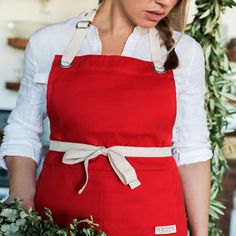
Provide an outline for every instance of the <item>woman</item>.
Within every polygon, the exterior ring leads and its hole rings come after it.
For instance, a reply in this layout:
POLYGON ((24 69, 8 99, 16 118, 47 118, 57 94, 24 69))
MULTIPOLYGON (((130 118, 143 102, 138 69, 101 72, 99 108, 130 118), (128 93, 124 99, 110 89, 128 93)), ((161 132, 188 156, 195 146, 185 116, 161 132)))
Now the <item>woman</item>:
POLYGON ((199 44, 189 36, 179 33, 185 26, 188 4, 186 0, 104 0, 98 8, 87 13, 83 11, 78 17, 42 28, 31 36, 25 55, 25 68, 16 108, 12 111, 5 129, 5 136, 1 149, 2 165, 8 168, 10 179, 10 194, 7 202, 16 197, 24 199, 24 208, 34 207, 41 213, 45 206, 51 208, 57 224, 68 226, 73 217, 82 218, 93 215, 94 219, 109 236, 140 236, 168 234, 182 236, 187 235, 187 221, 192 235, 197 236, 207 236, 210 189, 210 160, 212 156, 204 107, 205 81, 203 52, 199 44), (42 132, 42 120, 48 115, 50 122, 50 144, 37 185, 35 179, 35 171, 40 159, 40 145, 39 137, 42 132))

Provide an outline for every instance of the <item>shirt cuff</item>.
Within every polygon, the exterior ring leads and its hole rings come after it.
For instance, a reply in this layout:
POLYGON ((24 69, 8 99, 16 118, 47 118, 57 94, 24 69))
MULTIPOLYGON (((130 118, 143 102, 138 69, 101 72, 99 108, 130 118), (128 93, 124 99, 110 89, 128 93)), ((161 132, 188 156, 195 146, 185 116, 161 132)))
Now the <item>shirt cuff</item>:
POLYGON ((189 164, 198 163, 196 162, 206 161, 212 158, 213 158, 213 153, 211 149, 212 148, 205 148, 199 149, 187 148, 182 150, 180 149, 173 149, 172 152, 174 158, 176 162, 177 166, 189 164))
POLYGON ((20 144, 18 148, 16 144, 2 144, 0 150, 0 166, 3 168, 7 170, 8 169, 4 158, 6 156, 16 156, 20 158, 21 157, 27 157, 32 159, 36 162, 36 166, 38 167, 40 163, 41 157, 41 148, 38 149, 30 147, 27 145, 20 144))

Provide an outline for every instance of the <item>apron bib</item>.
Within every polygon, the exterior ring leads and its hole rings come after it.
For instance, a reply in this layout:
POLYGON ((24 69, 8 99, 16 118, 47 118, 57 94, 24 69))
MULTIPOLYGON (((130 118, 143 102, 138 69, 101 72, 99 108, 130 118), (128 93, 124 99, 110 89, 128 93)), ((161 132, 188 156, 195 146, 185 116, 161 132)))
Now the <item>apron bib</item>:
MULTIPOLYGON (((95 222, 99 224, 98 230, 102 229, 110 236, 152 236, 165 234, 183 236, 187 236, 187 227, 182 184, 176 163, 169 150, 172 144, 172 132, 176 116, 176 91, 173 71, 169 70, 162 74, 153 71, 153 62, 145 61, 131 57, 111 55, 93 55, 75 56, 70 50, 76 51, 72 41, 68 48, 71 54, 56 55, 49 76, 47 88, 47 110, 51 128, 50 139, 50 149, 47 153, 37 184, 35 199, 36 210, 42 215, 44 207, 50 208, 56 223, 63 227, 68 227, 73 218, 87 218, 92 215, 95 222), (72 61, 66 66, 62 64, 63 57, 68 55, 72 61), (125 152, 125 158, 120 152, 125 152)), ((86 32, 80 29, 80 41, 86 32)), ((95 17, 91 14, 87 17, 95 17)))

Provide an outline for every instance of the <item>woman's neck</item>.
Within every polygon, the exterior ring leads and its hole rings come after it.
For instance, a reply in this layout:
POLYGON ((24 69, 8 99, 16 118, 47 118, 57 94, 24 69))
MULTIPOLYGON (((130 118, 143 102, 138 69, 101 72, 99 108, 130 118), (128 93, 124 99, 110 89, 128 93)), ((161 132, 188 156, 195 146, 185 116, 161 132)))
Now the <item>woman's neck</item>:
POLYGON ((100 32, 107 33, 111 35, 117 35, 117 36, 131 33, 133 29, 135 26, 130 20, 123 10, 121 6, 119 5, 118 1, 110 0, 105 0, 100 6, 94 19, 92 23, 94 25, 98 28, 100 32))

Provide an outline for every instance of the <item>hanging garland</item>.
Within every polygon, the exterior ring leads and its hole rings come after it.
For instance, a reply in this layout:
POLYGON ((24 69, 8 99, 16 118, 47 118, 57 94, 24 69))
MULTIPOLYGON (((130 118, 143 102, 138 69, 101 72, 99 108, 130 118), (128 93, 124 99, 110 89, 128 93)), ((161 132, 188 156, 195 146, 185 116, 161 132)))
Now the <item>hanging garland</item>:
POLYGON ((222 231, 217 227, 217 222, 224 213, 222 211, 226 207, 218 200, 219 196, 222 191, 222 185, 221 185, 224 174, 228 166, 226 161, 222 154, 221 149, 224 143, 224 136, 221 129, 227 125, 226 117, 230 115, 230 111, 226 107, 227 100, 233 96, 230 93, 233 84, 228 78, 228 76, 230 69, 229 63, 226 54, 226 50, 222 42, 220 31, 221 16, 225 11, 227 7, 231 8, 236 6, 236 0, 196 0, 197 12, 192 23, 188 26, 187 30, 202 46, 205 54, 206 76, 207 87, 209 92, 206 96, 206 101, 205 105, 208 112, 208 124, 210 132, 210 138, 214 154, 211 164, 212 177, 211 178, 211 198, 209 218, 209 236, 218 236, 223 235, 222 231))

